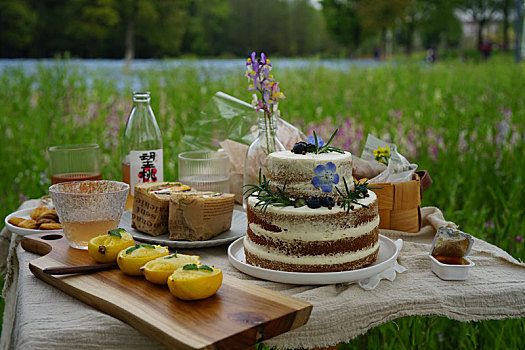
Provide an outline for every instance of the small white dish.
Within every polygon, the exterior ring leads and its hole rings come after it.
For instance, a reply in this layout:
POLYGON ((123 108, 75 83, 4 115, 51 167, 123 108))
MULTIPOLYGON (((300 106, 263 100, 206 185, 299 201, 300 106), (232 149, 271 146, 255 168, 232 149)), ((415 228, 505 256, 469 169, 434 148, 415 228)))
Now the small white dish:
POLYGON ((11 224, 7 221, 13 217, 15 217, 27 219, 31 219, 30 214, 36 208, 34 207, 28 208, 17 211, 10 214, 5 218, 5 224, 7 228, 10 232, 16 233, 22 236, 30 235, 33 234, 44 233, 48 234, 53 233, 58 233, 62 232, 62 229, 56 230, 48 230, 30 229, 22 228, 11 224))
POLYGON ((244 252, 244 237, 239 238, 228 247, 228 255, 230 263, 239 270, 254 277, 271 281, 290 284, 309 285, 321 285, 341 283, 350 283, 371 277, 393 266, 402 247, 403 243, 401 239, 396 240, 395 242, 385 236, 379 235, 379 241, 380 247, 377 260, 374 264, 364 268, 348 271, 311 273, 280 271, 267 269, 247 264, 244 252))
POLYGON ((132 223, 132 211, 125 211, 122 216, 119 226, 127 231, 137 240, 144 243, 164 245, 173 248, 186 249, 214 247, 230 243, 246 234, 247 226, 247 220, 246 213, 238 210, 233 211, 231 226, 230 230, 204 241, 194 241, 172 240, 169 239, 169 234, 153 236, 137 230, 131 227, 132 223))
POLYGON ((466 280, 468 277, 468 272, 471 267, 476 265, 467 257, 462 258, 470 264, 466 265, 445 264, 440 262, 433 256, 429 254, 431 262, 431 269, 440 279, 445 280, 466 280))

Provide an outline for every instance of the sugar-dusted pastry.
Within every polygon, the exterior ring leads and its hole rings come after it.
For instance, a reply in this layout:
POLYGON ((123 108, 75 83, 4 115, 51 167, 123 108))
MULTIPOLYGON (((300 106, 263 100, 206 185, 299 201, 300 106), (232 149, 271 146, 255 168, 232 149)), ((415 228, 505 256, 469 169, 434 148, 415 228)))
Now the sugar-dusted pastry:
POLYGON ((136 185, 132 215, 132 227, 136 229, 151 235, 156 236, 168 233, 169 202, 171 193, 175 192, 190 191, 192 187, 176 182, 157 182, 155 183, 141 183, 136 185))
POLYGON ((197 192, 179 193, 173 192, 170 197, 169 212, 169 231, 171 240, 179 240, 200 241, 209 239, 217 235, 230 229, 233 211, 234 201, 234 194, 209 192, 197 192))

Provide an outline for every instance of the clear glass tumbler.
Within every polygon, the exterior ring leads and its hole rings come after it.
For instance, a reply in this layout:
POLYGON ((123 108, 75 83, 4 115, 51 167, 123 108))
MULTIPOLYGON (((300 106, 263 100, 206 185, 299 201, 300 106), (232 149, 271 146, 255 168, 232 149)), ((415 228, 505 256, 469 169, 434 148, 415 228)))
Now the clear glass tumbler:
POLYGON ((98 144, 80 144, 53 146, 48 149, 50 174, 52 184, 71 181, 98 180, 102 180, 100 154, 100 148, 98 144))
POLYGON ((179 182, 190 186, 194 189, 204 191, 211 191, 223 193, 228 193, 230 190, 229 186, 230 166, 230 160, 228 155, 224 152, 208 151, 191 151, 178 154, 179 166, 179 182))
POLYGON ((66 237, 73 248, 82 249, 87 249, 89 240, 96 236, 106 233, 110 230, 117 228, 121 218, 129 189, 129 185, 122 182, 103 180, 97 180, 95 181, 88 181, 66 182, 53 185, 48 189, 54 204, 61 224, 66 237))

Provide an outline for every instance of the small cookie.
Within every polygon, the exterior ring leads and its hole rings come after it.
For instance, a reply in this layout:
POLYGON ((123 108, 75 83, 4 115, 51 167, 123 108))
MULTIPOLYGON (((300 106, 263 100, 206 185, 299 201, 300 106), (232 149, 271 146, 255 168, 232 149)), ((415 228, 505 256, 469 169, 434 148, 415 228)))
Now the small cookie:
POLYGON ((39 226, 46 223, 56 223, 56 221, 52 219, 44 218, 38 218, 36 221, 37 225, 39 225, 39 226))
POLYGON ((49 209, 43 206, 39 206, 32 211, 30 215, 31 219, 35 220, 40 217, 43 213, 47 212, 49 209))
POLYGON ((44 230, 53 230, 62 229, 62 227, 60 223, 42 223, 44 224, 40 225, 39 229, 44 230))
POLYGON ((22 221, 26 220, 26 219, 15 217, 13 217, 8 220, 9 223, 15 226, 19 226, 19 225, 22 221))
POLYGON ((58 216, 56 212, 56 210, 52 209, 53 210, 48 210, 42 213, 37 219, 51 219, 57 222, 59 221, 58 216))
POLYGON ((29 229, 37 229, 38 227, 38 226, 35 220, 29 219, 25 219, 27 220, 24 220, 17 225, 19 227, 29 229))

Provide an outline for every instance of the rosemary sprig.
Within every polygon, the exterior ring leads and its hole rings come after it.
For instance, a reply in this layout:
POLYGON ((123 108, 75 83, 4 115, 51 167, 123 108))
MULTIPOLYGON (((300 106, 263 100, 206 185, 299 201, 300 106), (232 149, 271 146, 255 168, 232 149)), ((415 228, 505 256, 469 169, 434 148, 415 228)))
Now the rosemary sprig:
POLYGON ((321 147, 319 147, 317 136, 315 131, 313 131, 315 146, 315 152, 316 154, 325 153, 331 152, 344 153, 344 151, 336 147, 330 146, 330 144, 333 139, 338 131, 338 129, 336 129, 331 136, 327 142, 321 147))
POLYGON ((366 198, 366 193, 367 195, 369 189, 381 189, 381 187, 368 187, 368 180, 363 183, 355 182, 354 180, 354 191, 350 191, 345 178, 343 176, 344 187, 345 185, 346 194, 342 193, 336 185, 335 188, 336 190, 343 198, 341 206, 348 214, 351 209, 352 204, 357 204, 363 207, 368 208, 368 206, 359 202, 358 203, 358 199, 362 199, 366 198))
POLYGON ((262 174, 261 168, 259 171, 259 177, 258 184, 249 184, 242 186, 248 188, 243 194, 245 199, 251 196, 256 197, 258 201, 255 205, 255 207, 261 206, 263 211, 265 212, 268 206, 271 205, 281 207, 283 207, 292 205, 292 201, 289 197, 285 192, 286 184, 286 179, 283 185, 282 189, 275 185, 277 192, 274 191, 270 185, 270 180, 266 178, 266 176, 262 174))

